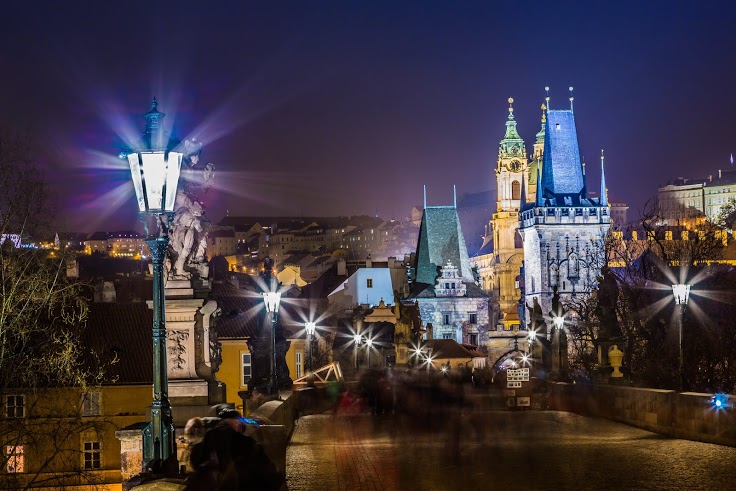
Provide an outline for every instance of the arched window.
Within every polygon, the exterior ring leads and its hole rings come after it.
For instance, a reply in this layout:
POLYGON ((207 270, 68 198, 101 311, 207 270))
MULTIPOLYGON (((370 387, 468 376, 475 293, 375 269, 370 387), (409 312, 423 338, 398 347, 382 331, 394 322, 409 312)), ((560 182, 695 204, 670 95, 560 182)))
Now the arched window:
POLYGON ((514 180, 512 183, 512 199, 515 200, 519 200, 520 198, 520 190, 521 186, 519 182, 519 181, 514 180))

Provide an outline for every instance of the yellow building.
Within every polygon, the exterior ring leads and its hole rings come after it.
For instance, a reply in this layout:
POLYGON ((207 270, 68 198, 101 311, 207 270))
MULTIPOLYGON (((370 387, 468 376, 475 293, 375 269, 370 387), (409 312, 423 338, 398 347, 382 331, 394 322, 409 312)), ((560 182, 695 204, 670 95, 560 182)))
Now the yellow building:
POLYGON ((152 356, 151 335, 152 315, 145 303, 130 304, 96 303, 91 305, 87 325, 82 334, 82 346, 97 353, 97 360, 88 359, 83 361, 105 365, 106 383, 86 389, 76 387, 7 391, 2 394, 3 418, 0 422, 0 442, 2 446, 0 488, 81 489, 121 489, 121 449, 115 431, 147 420, 146 413, 152 402, 152 356))

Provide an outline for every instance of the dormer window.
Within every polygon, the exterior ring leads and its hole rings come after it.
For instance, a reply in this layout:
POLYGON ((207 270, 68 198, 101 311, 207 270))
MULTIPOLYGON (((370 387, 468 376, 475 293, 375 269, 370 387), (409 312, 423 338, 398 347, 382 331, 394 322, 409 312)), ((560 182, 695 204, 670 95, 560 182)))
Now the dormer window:
POLYGON ((556 126, 556 130, 560 130, 560 123, 557 123, 556 126))

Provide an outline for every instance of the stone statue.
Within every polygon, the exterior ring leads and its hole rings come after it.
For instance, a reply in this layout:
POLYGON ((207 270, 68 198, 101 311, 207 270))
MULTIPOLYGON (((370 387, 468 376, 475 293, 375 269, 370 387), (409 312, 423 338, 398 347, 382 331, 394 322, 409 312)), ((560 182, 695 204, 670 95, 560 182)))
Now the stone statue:
POLYGON ((175 213, 169 233, 170 237, 170 243, 169 254, 171 263, 168 277, 172 279, 191 279, 193 274, 201 278, 206 278, 208 274, 206 251, 207 235, 210 227, 210 223, 205 216, 205 208, 201 200, 213 184, 215 166, 211 163, 206 164, 203 168, 197 168, 202 147, 201 142, 193 139, 184 141, 184 160, 180 179, 181 183, 176 198, 175 213))
POLYGON ((546 338, 547 334, 546 323, 545 323, 541 306, 538 301, 537 297, 533 297, 533 306, 526 305, 530 313, 530 321, 528 325, 530 331, 536 331, 539 336, 546 338), (544 328, 540 333, 539 329, 543 327, 544 328))
POLYGON ((564 317, 564 310, 560 302, 560 296, 556 285, 553 290, 553 296, 551 301, 552 307, 550 312, 549 317, 553 319, 556 317, 564 317))

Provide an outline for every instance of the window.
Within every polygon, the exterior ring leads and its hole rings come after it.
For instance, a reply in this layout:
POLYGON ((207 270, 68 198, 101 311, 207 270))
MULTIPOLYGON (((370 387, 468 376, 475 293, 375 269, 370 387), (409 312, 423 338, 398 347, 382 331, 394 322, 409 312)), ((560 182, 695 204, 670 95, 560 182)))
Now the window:
POLYGON ((472 345, 476 345, 476 347, 478 343, 477 342, 478 335, 476 334, 470 334, 469 337, 469 343, 472 345))
POLYGON ((246 386, 251 378, 251 353, 241 353, 242 378, 241 376, 242 381, 241 385, 246 386))
POLYGON ((448 332, 444 333, 443 332, 442 337, 444 339, 453 339, 454 337, 452 333, 446 333, 448 332))
POLYGON ((367 281, 367 288, 372 288, 373 286, 373 280, 370 278, 368 278, 367 281))
POLYGON ((7 458, 6 467, 7 473, 24 473, 24 445, 9 445, 5 447, 5 453, 7 458))
POLYGON ((7 395, 6 398, 6 418, 25 418, 24 403, 24 396, 20 395, 7 395))
POLYGON ((450 314, 443 314, 443 324, 445 325, 449 325, 450 323, 450 314))
POLYGON ((302 361, 303 357, 303 353, 301 352, 297 352, 295 353, 296 357, 296 378, 298 378, 302 377, 303 371, 303 363, 302 361))
POLYGON ((89 392, 83 395, 82 408, 82 416, 97 416, 101 415, 101 404, 102 392, 89 392))
POLYGON ((83 446, 84 470, 101 469, 101 460, 100 441, 92 441, 90 442, 84 442, 83 446))
POLYGON ((473 324, 477 324, 477 313, 470 313, 469 316, 469 323, 473 324))
POLYGON ((511 199, 514 200, 519 200, 520 198, 520 186, 521 188, 519 181, 514 180, 512 183, 512 195, 511 199))

